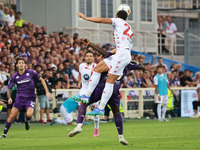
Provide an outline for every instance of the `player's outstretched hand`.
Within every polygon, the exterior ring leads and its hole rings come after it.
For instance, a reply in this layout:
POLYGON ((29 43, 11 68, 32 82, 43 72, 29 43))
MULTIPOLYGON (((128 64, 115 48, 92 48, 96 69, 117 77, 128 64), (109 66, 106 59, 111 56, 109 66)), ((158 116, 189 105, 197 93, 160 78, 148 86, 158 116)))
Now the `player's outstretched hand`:
POLYGON ((52 94, 48 92, 47 94, 46 92, 46 95, 49 99, 50 101, 52 99, 51 95, 52 94))
POLYGON ((8 100, 8 104, 12 104, 12 100, 11 98, 8 100))
POLYGON ((81 18, 85 19, 86 18, 86 14, 85 16, 84 14, 79 12, 79 13, 76 14, 81 18))

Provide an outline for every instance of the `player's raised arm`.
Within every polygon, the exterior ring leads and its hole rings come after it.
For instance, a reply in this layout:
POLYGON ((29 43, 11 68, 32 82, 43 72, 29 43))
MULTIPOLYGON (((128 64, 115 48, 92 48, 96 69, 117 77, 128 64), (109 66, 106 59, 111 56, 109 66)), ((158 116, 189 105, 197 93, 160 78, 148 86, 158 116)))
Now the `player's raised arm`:
POLYGON ((46 84, 45 80, 41 77, 39 79, 41 82, 45 90, 46 94, 49 99, 51 99, 51 95, 46 84))
POLYGON ((80 12, 76 14, 81 18, 82 18, 87 21, 90 21, 96 23, 112 24, 112 20, 110 18, 106 18, 94 17, 88 17, 82 13, 81 14, 80 12))

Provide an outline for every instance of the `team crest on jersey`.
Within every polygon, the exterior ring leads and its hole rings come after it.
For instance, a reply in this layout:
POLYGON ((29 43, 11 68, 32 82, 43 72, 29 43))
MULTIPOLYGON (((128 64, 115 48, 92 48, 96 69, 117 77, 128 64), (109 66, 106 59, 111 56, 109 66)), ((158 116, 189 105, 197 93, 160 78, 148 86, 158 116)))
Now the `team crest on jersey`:
POLYGON ((26 76, 29 76, 31 74, 27 73, 26 72, 26 76))
POLYGON ((18 77, 20 76, 16 76, 16 79, 20 78, 18 77))
POLYGON ((83 77, 85 80, 89 80, 89 78, 90 78, 88 74, 84 74, 83 77))

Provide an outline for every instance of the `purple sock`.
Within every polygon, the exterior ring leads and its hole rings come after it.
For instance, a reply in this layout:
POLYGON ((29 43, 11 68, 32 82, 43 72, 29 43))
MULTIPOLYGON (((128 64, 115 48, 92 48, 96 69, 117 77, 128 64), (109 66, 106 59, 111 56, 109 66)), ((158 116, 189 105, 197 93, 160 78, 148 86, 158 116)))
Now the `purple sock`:
POLYGON ((5 126, 3 135, 6 136, 9 129, 11 125, 12 124, 6 121, 6 125, 5 126))
POLYGON ((78 112, 77 123, 83 123, 83 121, 85 117, 86 112, 87 104, 83 103, 79 106, 78 112))
POLYGON ((118 134, 121 135, 123 134, 123 125, 122 118, 120 113, 116 113, 118 114, 114 114, 115 119, 115 123, 118 131, 118 134))

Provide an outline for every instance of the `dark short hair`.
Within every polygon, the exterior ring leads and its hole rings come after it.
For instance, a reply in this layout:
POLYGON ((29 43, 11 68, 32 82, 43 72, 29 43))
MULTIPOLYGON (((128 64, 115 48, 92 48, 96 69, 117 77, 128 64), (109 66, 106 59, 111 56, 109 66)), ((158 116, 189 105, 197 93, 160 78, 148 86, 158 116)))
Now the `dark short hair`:
POLYGON ((94 55, 94 54, 91 50, 87 50, 85 53, 84 57, 87 55, 85 54, 92 53, 93 57, 94 55))
POLYGON ((128 16, 127 12, 123 10, 121 10, 117 12, 117 13, 118 18, 122 18, 120 19, 126 20, 128 16))
POLYGON ((158 57, 158 59, 164 59, 162 57, 158 57))
POLYGON ((19 10, 16 14, 18 15, 19 13, 21 15, 22 14, 19 10))
POLYGON ((163 65, 159 65, 158 64, 157 69, 160 68, 164 68, 164 66, 163 65))
POLYGON ((178 75, 179 76, 183 75, 184 74, 183 71, 180 71, 178 75))
POLYGON ((35 65, 34 68, 35 71, 38 67, 40 67, 42 71, 42 66, 40 65, 35 65))

